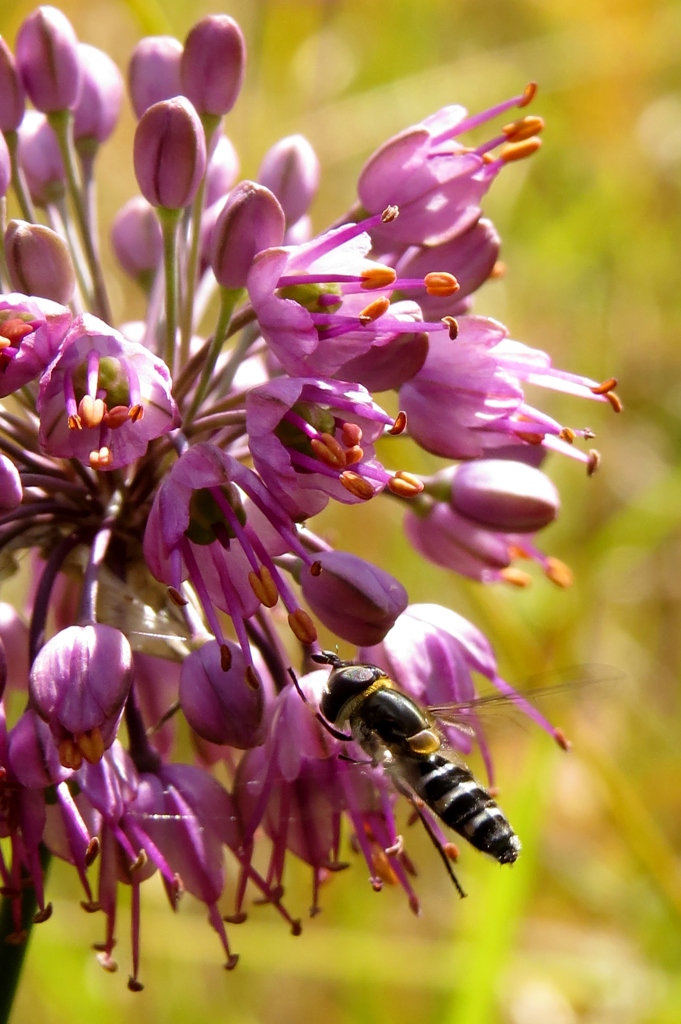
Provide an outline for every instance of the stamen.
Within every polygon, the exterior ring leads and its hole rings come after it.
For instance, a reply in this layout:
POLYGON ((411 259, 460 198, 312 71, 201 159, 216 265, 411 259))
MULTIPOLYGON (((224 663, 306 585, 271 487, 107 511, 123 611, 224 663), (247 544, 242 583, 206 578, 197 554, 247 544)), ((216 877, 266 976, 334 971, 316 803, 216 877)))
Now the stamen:
POLYGON ((448 316, 444 316, 441 321, 448 330, 450 340, 454 340, 458 337, 459 329, 458 323, 454 317, 448 316))
POLYGON ((97 836, 91 838, 86 849, 84 857, 84 862, 86 867, 90 867, 97 858, 100 852, 100 842, 97 836))
POLYGON ((362 429, 359 424, 347 422, 344 422, 341 431, 341 437, 343 444, 350 448, 360 444, 362 439, 363 433, 362 429))
POLYGON ((82 430, 82 425, 80 416, 76 414, 68 415, 68 428, 72 430, 82 430))
POLYGON ((566 736, 562 729, 556 726, 553 731, 553 737, 556 742, 564 751, 569 752, 572 746, 571 741, 566 736))
POLYGON ((507 271, 507 267, 505 263, 501 260, 497 260, 493 266, 489 276, 490 280, 500 278, 506 275, 507 271))
POLYGON ((363 500, 368 500, 374 497, 374 489, 368 481, 358 474, 349 470, 347 470, 340 474, 339 479, 343 487, 355 496, 363 500))
POLYGON ((601 395, 607 394, 614 390, 618 382, 616 378, 612 377, 597 385, 591 386, 589 390, 594 394, 601 395))
POLYGON ((396 271, 393 268, 381 265, 377 265, 363 271, 360 276, 362 281, 361 288, 368 290, 388 288, 394 283, 397 277, 396 271))
POLYGON ((269 569, 265 566, 261 566, 258 573, 251 570, 248 575, 249 584, 255 595, 261 603, 266 607, 271 608, 275 606, 278 600, 279 594, 269 569))
POLYGON ((403 411, 399 411, 391 428, 388 429, 387 433, 392 436, 396 436, 402 433, 406 429, 407 423, 407 414, 403 411))
POLYGON ((320 576, 323 570, 322 562, 318 561, 314 561, 309 568, 310 575, 316 578, 320 576))
POLYGON ((424 282, 426 289, 428 295, 439 297, 449 297, 459 290, 460 286, 455 276, 447 272, 428 272, 424 278, 424 282))
POLYGON ((364 457, 364 451, 359 444, 346 449, 344 453, 345 459, 345 464, 347 467, 360 463, 364 457))
POLYGON ((517 142, 510 142, 505 145, 500 152, 499 157, 504 163, 517 161, 533 155, 542 145, 541 139, 534 137, 517 142))
POLYGON ((345 468, 346 462, 345 451, 339 442, 331 435, 327 433, 322 433, 317 437, 311 439, 310 444, 313 451, 318 459, 333 468, 345 468))
POLYGON ((248 688, 256 692, 262 688, 262 681, 257 671, 254 666, 248 665, 245 674, 245 680, 248 688))
POLYGON ((144 409, 142 403, 138 403, 131 406, 129 410, 128 415, 132 422, 137 422, 143 418, 144 414, 144 409))
POLYGON ((58 753, 60 762, 62 766, 68 769, 77 770, 82 766, 83 757, 81 751, 72 739, 63 739, 58 746, 58 753))
POLYGON ((98 727, 94 728, 76 736, 76 743, 88 763, 93 764, 97 764, 102 758, 105 749, 101 731, 98 727))
POLYGON ((521 101, 517 104, 520 109, 530 104, 535 97, 538 89, 538 86, 536 82, 529 82, 526 86, 523 92, 521 101))
POLYGON ((90 466, 94 469, 104 469, 111 465, 113 461, 113 456, 109 448, 103 445, 98 451, 96 450, 91 451, 89 457, 90 466))
POLYGON ((569 444, 573 444, 576 437, 576 433, 572 428, 568 427, 564 427, 560 432, 559 437, 563 440, 569 444))
POLYGON ((502 132, 508 137, 509 141, 517 142, 525 140, 542 131, 545 126, 544 121, 540 116, 526 116, 508 124, 502 128, 502 132))
POLYGON ((90 428, 98 427, 104 418, 106 413, 106 406, 102 399, 98 398, 93 398, 86 393, 81 400, 78 407, 78 417, 83 427, 90 428))
POLYGON ((303 609, 299 608, 288 614, 288 623, 294 635, 299 642, 307 646, 314 644, 318 638, 317 630, 310 616, 303 609))
POLYGON ((27 323, 18 317, 14 319, 9 319, 0 324, 0 337, 8 340, 11 345, 19 346, 24 337, 34 332, 37 327, 33 324, 27 323))
POLYGON ((547 560, 544 571, 548 579, 558 586, 565 589, 569 588, 574 583, 574 574, 568 565, 557 558, 549 557, 547 560))
POLYGON ((128 407, 123 405, 119 405, 107 411, 105 418, 106 426, 112 429, 118 429, 126 423, 128 422, 130 411, 128 407))
POLYGON ((382 297, 373 301, 360 312, 358 318, 361 324, 364 326, 376 320, 385 314, 390 307, 390 301, 386 297, 382 297))
POLYGON ((420 478, 406 471, 398 471, 394 475, 388 482, 387 486, 390 491, 399 497, 408 498, 413 498, 423 491, 424 485, 420 478))
POLYGON ((399 207, 395 205, 390 205, 381 213, 381 222, 384 224, 390 223, 396 219, 399 215, 399 207))
POLYGON ((167 586, 167 593, 173 603, 179 607, 183 607, 187 606, 188 602, 174 586, 167 586))
POLYGON ((502 580, 512 585, 520 588, 524 588, 530 585, 532 581, 530 576, 523 571, 511 566, 504 569, 500 570, 499 575, 502 580))
POLYGON ((231 650, 225 642, 220 645, 220 657, 221 667, 223 671, 227 672, 230 670, 232 662, 232 655, 231 650))
POLYGON ((596 449, 592 449, 588 452, 587 475, 590 476, 596 472, 600 465, 601 459, 600 453, 596 449))

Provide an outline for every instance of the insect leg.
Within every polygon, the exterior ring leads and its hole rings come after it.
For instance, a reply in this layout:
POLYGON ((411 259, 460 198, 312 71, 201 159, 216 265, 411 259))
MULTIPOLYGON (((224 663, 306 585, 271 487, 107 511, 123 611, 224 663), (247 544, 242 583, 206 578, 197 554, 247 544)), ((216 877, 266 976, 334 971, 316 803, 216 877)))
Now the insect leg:
POLYGON ((393 777, 392 780, 397 790, 409 800, 421 821, 425 830, 443 862, 448 873, 455 887, 461 898, 465 898, 467 895, 462 888, 451 865, 450 860, 434 832, 426 816, 408 787, 403 784, 399 778, 393 777))
MULTIPOLYGON (((349 742, 353 739, 352 735, 346 734, 333 728, 327 720, 322 716, 320 712, 315 711, 314 716, 330 735, 343 742, 349 742)), ((300 687, 297 677, 293 669, 289 666, 288 673, 299 695, 303 701, 308 707, 313 708, 300 687)))

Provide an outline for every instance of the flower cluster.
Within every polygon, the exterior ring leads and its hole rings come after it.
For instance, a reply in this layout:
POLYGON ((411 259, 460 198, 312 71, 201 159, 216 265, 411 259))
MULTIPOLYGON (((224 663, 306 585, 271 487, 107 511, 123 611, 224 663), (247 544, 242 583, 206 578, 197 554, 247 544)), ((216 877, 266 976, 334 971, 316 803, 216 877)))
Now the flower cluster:
MULTIPOLYGON (((14 942, 22 942, 22 893, 31 880, 40 922, 51 914, 42 883, 45 850, 72 863, 82 883, 85 910, 105 915, 99 961, 112 971, 118 885, 132 889, 133 989, 139 988, 140 883, 158 871, 174 908, 184 889, 203 902, 233 968, 225 922, 243 922, 249 890, 300 931, 283 902, 285 855, 293 853, 312 867, 315 913, 320 883, 341 867, 342 817, 350 820, 353 849, 367 861, 372 884, 398 883, 417 912, 412 866, 394 822, 395 786, 380 769, 358 771, 316 713, 328 674, 310 659, 319 650, 316 621, 359 649, 360 660, 381 666, 420 704, 462 703, 478 739, 473 672, 506 691, 488 643, 475 626, 437 605, 411 605, 400 581, 350 551, 333 549, 308 523, 331 501, 357 505, 383 497, 405 505, 405 537, 425 558, 484 583, 530 581, 512 562, 532 558, 561 586, 570 581, 567 567, 537 550, 533 536, 558 515, 559 495, 538 466, 546 452, 562 452, 595 469, 598 454, 575 445, 592 434, 559 423, 525 398, 525 385, 538 385, 620 408, 612 379, 601 383, 553 367, 549 356, 512 339, 503 324, 470 312, 473 291, 500 272, 498 234, 478 205, 499 172, 538 149, 542 118, 526 115, 535 86, 474 117, 451 105, 391 139, 369 158, 358 179, 358 202, 333 226, 315 235, 308 214, 321 174, 314 150, 301 135, 282 139, 264 156, 257 181, 239 181, 238 156, 222 125, 239 96, 247 60, 240 27, 227 15, 206 16, 181 42, 165 36, 141 40, 129 62, 128 91, 138 121, 132 158, 140 192, 119 211, 111 228, 114 253, 149 301, 144 322, 118 323, 109 303, 93 213, 96 157, 115 127, 125 91, 119 70, 105 54, 79 41, 64 14, 46 5, 32 12, 19 29, 14 51, 0 38, 0 192, 17 218, 4 223, 0 276, 0 545, 4 577, 30 563, 27 622, 6 604, 0 608, 0 877, 15 918, 14 942), (452 464, 431 478, 394 467, 390 439, 400 434, 452 464), (237 876, 234 912, 221 908, 227 848, 237 876), (512 112, 513 119, 476 146, 466 142, 467 133, 512 112), (174 761, 177 734, 193 739, 195 764, 174 761), (305 674, 293 681, 284 643, 297 645, 305 674), (264 875, 253 864, 254 847, 269 840, 270 860, 264 875), (372 394, 395 391, 398 416, 388 415, 372 394)), ((424 811, 441 854, 455 854, 437 822, 424 811)), ((448 741, 465 753, 473 733, 451 726, 448 741)))

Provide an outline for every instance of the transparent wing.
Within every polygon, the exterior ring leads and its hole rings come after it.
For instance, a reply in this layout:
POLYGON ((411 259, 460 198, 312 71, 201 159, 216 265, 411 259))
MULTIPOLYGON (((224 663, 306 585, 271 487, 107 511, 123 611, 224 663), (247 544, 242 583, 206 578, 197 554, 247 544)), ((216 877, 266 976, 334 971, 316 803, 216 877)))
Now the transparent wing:
POLYGON ((498 713, 506 715, 516 709, 521 711, 529 705, 537 710, 542 710, 561 695, 576 693, 594 687, 621 684, 626 677, 624 672, 612 666, 603 664, 584 664, 557 669, 528 678, 519 685, 515 693, 502 693, 496 690, 478 696, 468 701, 454 702, 428 706, 427 710, 445 724, 451 724, 470 732, 470 714, 486 720, 498 713))

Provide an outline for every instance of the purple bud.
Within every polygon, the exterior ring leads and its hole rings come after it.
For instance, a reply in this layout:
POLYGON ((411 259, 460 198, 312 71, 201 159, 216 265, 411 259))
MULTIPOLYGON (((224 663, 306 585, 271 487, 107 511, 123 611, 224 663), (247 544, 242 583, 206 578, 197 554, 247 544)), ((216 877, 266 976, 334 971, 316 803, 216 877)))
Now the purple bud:
POLYGON ((114 219, 111 231, 112 244, 116 255, 124 270, 134 278, 148 278, 155 273, 162 259, 163 249, 162 230, 155 210, 141 195, 131 198, 119 211, 114 219))
POLYGON ((78 769, 84 759, 90 763, 96 763, 115 738, 118 722, 132 682, 132 652, 126 638, 118 629, 102 624, 71 626, 59 632, 45 644, 34 661, 29 680, 29 692, 32 707, 49 725, 58 747, 61 764, 68 768, 78 769))
POLYGON ((4 39, 0 36, 0 132, 16 131, 21 123, 25 109, 25 94, 14 56, 4 39))
POLYGON ((318 189, 320 173, 319 161, 311 145, 304 136, 297 134, 283 138, 273 145, 264 157, 258 175, 258 181, 272 191, 279 201, 284 211, 287 225, 295 223, 306 213, 318 189))
POLYGON ((32 12, 20 27, 16 41, 16 58, 24 87, 35 107, 45 113, 75 108, 78 100, 81 87, 81 73, 77 49, 77 38, 69 20, 60 10, 51 6, 42 6, 32 12))
POLYGON ((180 209, 192 203, 206 168, 206 146, 203 128, 194 107, 183 95, 154 104, 144 113, 138 124, 134 141, 134 164, 137 180, 144 197, 154 206, 161 206, 172 209, 180 209))
POLYGON ((55 134, 44 115, 36 111, 27 110, 19 130, 19 161, 24 172, 31 197, 35 205, 44 206, 57 201, 65 195, 66 181, 64 166, 55 134))
POLYGON ((208 208, 227 195, 237 179, 239 171, 239 159, 235 147, 229 138, 223 134, 219 134, 211 150, 206 173, 205 208, 208 208))
POLYGON ((3 134, 0 131, 0 198, 4 196, 8 190, 11 180, 11 163, 9 151, 3 134))
POLYGON ((494 459, 482 459, 463 464, 458 467, 453 477, 450 503, 455 510, 480 525, 490 529, 513 533, 533 532, 550 524, 557 516, 560 505, 559 495, 553 483, 539 470, 520 462, 494 459))
POLYGON ((71 301, 75 287, 75 272, 67 244, 56 232, 45 226, 12 219, 7 228, 4 240, 4 250, 11 283, 15 291, 52 300, 65 305, 71 301))
POLYGON ((193 27, 186 38, 180 66, 180 73, 183 93, 191 100, 199 113, 218 117, 230 111, 235 104, 241 88, 245 71, 246 51, 244 38, 238 24, 226 14, 208 15, 193 27))
POLYGON ((227 288, 239 288, 244 286, 255 255, 262 250, 282 244, 285 226, 285 216, 277 199, 268 189, 251 181, 243 181, 231 192, 213 229, 211 261, 214 274, 220 284, 227 288))
POLYGON ((390 574, 355 555, 345 551, 331 551, 320 554, 317 560, 323 568, 318 576, 303 571, 301 583, 303 596, 314 613, 333 633, 354 644, 368 646, 379 643, 408 604, 408 596, 403 586, 390 574))
POLYGON ((180 62, 182 54, 182 44, 172 36, 150 36, 142 39, 135 48, 131 57, 128 70, 128 88, 133 108, 138 120, 149 107, 162 100, 169 99, 181 93, 180 74, 180 62))
POLYGON ((220 645, 213 639, 191 654, 183 661, 180 679, 180 703, 190 726, 203 738, 215 743, 245 749, 260 745, 265 739, 263 716, 264 699, 262 687, 253 688, 254 678, 251 670, 247 675, 247 666, 240 648, 230 642, 220 645), (231 665, 227 671, 224 667, 226 648, 231 665))
POLYGON ((21 504, 23 493, 21 481, 18 471, 8 456, 0 453, 0 511, 5 512, 13 510, 21 504))
POLYGON ((114 130, 119 117, 123 95, 123 82, 121 74, 117 66, 105 52, 87 44, 78 43, 78 55, 83 77, 82 91, 74 112, 74 138, 80 151, 89 140, 95 146, 107 140, 114 130))

